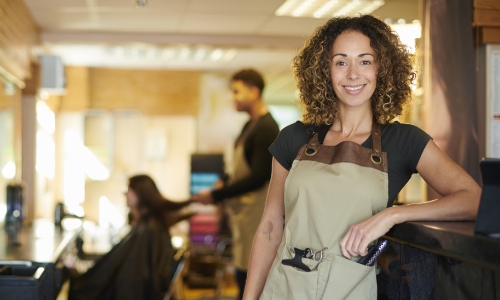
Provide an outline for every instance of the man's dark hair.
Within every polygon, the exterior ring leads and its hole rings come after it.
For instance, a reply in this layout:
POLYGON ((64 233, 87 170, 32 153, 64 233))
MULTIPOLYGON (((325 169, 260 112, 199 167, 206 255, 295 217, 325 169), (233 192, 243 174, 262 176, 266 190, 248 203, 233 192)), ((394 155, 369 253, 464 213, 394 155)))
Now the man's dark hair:
POLYGON ((243 69, 234 74, 231 78, 231 81, 235 81, 239 80, 241 81, 246 85, 252 87, 257 87, 259 90, 261 95, 262 95, 265 85, 264 79, 263 78, 261 74, 255 70, 251 69, 243 69))

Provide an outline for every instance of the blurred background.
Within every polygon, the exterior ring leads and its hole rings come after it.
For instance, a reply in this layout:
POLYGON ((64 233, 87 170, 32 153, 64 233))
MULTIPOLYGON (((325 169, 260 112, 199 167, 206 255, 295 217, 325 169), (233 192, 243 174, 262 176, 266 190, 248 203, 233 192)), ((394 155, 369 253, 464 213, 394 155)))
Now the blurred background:
MULTIPOLYGON (((263 0, 259 1, 199 0, 56 0, 2 0, 2 61, 8 61, 6 72, 0 113, 1 149, 0 167, 3 175, 0 180, 0 191, 12 179, 22 180, 26 188, 26 219, 51 218, 56 202, 63 202, 72 213, 83 214, 96 221, 122 223, 125 207, 123 195, 127 177, 133 174, 146 172, 154 178, 165 195, 173 199, 189 198, 190 154, 195 153, 223 153, 225 158, 231 157, 232 144, 247 116, 233 110, 228 87, 228 77, 238 69, 252 67, 262 72, 266 80, 264 98, 281 127, 301 119, 296 104, 297 95, 290 68, 291 59, 314 29, 334 14, 353 14, 370 11, 394 26, 412 49, 421 34, 418 0, 354 1, 303 1, 263 0), (16 121, 22 129, 16 136, 16 121)), ((0 219, 5 213, 5 193, 0 193, 0 219)), ((231 168, 231 162, 226 159, 226 168, 231 168)))
MULTIPOLYGON (((364 13, 373 14, 391 25, 416 58, 415 67, 417 78, 413 87, 413 102, 400 121, 412 123, 425 129, 443 150, 479 182, 478 162, 483 156, 500 158, 500 5, 494 0, 160 0, 0 0, 0 209, 0 224, 9 213, 7 187, 18 187, 22 192, 21 218, 26 225, 40 219, 53 220, 61 202, 67 214, 82 217, 103 229, 120 228, 126 224, 127 207, 124 194, 129 176, 144 172, 154 179, 163 195, 175 201, 188 199, 194 191, 193 158, 207 155, 221 161, 213 171, 219 175, 232 169, 233 143, 247 117, 233 109, 228 83, 230 75, 242 68, 255 68, 264 75, 266 83, 263 98, 281 128, 300 119, 301 114, 297 106, 298 93, 295 87, 290 66, 291 60, 314 30, 332 16, 364 13)), ((418 175, 414 175, 395 201, 401 204, 419 202, 435 198, 435 193, 425 185, 418 175)), ((188 226, 185 222, 178 227, 179 232, 188 232, 188 226)), ((202 185, 206 189, 219 178, 215 177, 202 185)))

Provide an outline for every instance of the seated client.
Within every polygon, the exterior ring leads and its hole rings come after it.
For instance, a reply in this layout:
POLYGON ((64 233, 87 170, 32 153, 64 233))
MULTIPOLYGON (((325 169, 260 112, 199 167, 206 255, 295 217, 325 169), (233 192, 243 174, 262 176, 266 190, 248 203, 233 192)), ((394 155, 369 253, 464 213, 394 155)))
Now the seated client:
POLYGON ((174 254, 168 227, 190 216, 180 214, 180 209, 191 203, 190 201, 174 202, 167 199, 162 196, 153 180, 148 175, 138 175, 130 178, 126 195, 128 208, 130 208, 129 221, 132 227, 130 233, 101 258, 85 273, 72 278, 70 282, 69 300, 97 299, 161 299, 168 289, 172 271, 172 262, 174 254))

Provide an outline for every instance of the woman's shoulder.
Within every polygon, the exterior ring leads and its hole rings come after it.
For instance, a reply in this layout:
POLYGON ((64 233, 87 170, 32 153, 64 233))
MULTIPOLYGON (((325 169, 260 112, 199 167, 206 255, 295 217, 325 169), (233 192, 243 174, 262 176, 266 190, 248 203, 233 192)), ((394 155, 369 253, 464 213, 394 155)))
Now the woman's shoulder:
POLYGON ((397 121, 381 125, 382 136, 384 137, 384 135, 393 137, 398 136, 396 137, 407 136, 429 136, 424 130, 417 126, 413 124, 409 123, 401 123, 397 121))
POLYGON ((301 136, 310 136, 307 132, 308 125, 307 125, 300 121, 296 121, 295 123, 290 124, 286 126, 280 131, 284 133, 284 134, 296 136, 300 137, 301 136))
POLYGON ((309 141, 310 137, 311 137, 307 131, 308 126, 300 121, 296 122, 284 127, 280 132, 278 137, 269 149, 271 153, 278 161, 284 167, 289 170, 294 159, 301 146, 309 141))
POLYGON ((414 124, 394 122, 395 123, 386 124, 381 126, 383 147, 388 151, 393 153, 397 152, 400 158, 404 156, 414 161, 414 158, 419 158, 424 149, 432 137, 423 130, 414 124))
POLYGON ((296 121, 296 122, 286 126, 280 131, 279 135, 279 139, 286 142, 287 144, 292 145, 294 149, 297 145, 301 145, 308 142, 311 137, 307 130, 309 126, 305 124, 300 121, 296 121))
POLYGON ((398 121, 394 121, 394 122, 383 124, 380 126, 384 128, 384 127, 394 129, 396 128, 403 129, 419 128, 419 127, 413 124, 409 123, 402 123, 398 121))

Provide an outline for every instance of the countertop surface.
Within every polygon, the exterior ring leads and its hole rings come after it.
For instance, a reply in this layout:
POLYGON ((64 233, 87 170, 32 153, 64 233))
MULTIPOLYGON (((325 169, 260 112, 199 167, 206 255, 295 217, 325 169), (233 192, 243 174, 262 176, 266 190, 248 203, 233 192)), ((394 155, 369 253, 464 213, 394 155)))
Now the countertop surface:
POLYGON ((406 222, 395 226, 387 233, 385 237, 391 240, 419 248, 431 252, 452 258, 458 260, 467 262, 498 270, 500 270, 500 238, 473 234, 475 222, 406 222))
POLYGON ((18 231, 10 230, 4 227, 0 235, 0 261, 29 261, 41 263, 55 263, 70 243, 74 242, 75 238, 81 230, 81 221, 76 219, 70 220, 64 220, 63 226, 55 226, 52 220, 35 220, 32 224, 22 226, 18 231))

